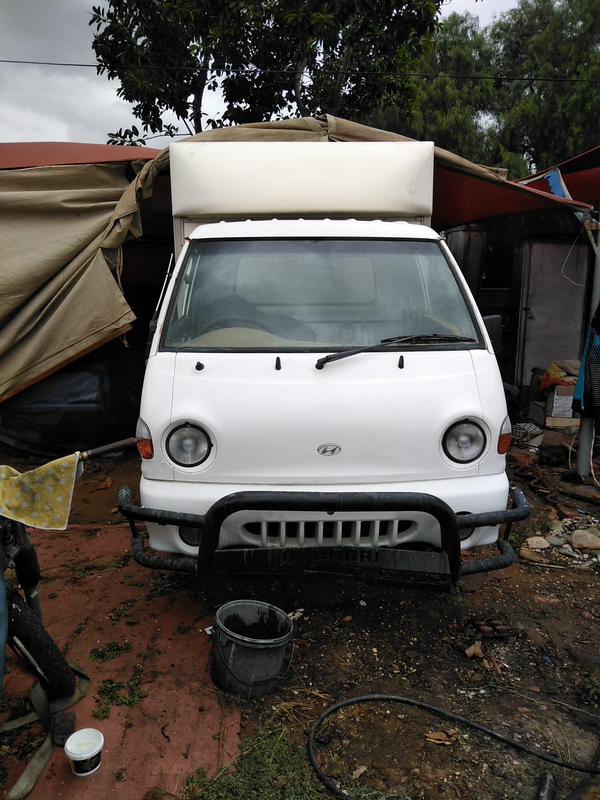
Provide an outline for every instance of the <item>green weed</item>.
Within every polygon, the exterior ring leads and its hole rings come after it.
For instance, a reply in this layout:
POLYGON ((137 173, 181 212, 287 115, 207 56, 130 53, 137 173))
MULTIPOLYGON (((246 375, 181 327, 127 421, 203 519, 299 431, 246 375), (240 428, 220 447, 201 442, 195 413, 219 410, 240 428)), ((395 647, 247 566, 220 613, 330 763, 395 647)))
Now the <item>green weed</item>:
POLYGON ((114 621, 123 617, 129 617, 133 615, 132 607, 136 604, 137 600, 126 600, 119 606, 112 610, 108 612, 107 616, 114 621))
POLYGON ((116 682, 111 679, 107 679, 103 680, 97 692, 98 700, 97 708, 91 713, 99 719, 106 719, 110 714, 111 707, 114 705, 120 705, 133 706, 137 705, 147 696, 147 692, 140 689, 141 677, 139 674, 135 674, 128 682, 116 682))
POLYGON ((82 562, 78 564, 72 564, 69 568, 75 579, 82 579, 95 572, 115 568, 122 568, 128 564, 132 557, 132 553, 124 553, 119 557, 111 562, 103 563, 98 563, 87 561, 82 562))
POLYGON ((99 663, 105 663, 105 662, 118 657, 124 653, 131 652, 132 650, 132 643, 125 639, 122 644, 114 640, 99 648, 95 648, 90 651, 90 659, 99 663))
POLYGON ((173 593, 182 589, 186 585, 192 581, 189 576, 176 573, 159 573, 154 575, 150 584, 147 598, 162 597, 173 593))
POLYGON ((329 797, 324 787, 312 773, 305 750, 285 740, 283 730, 266 735, 259 735, 242 743, 234 774, 224 770, 213 778, 209 778, 203 770, 198 770, 186 780, 180 796, 184 800, 246 800, 254 797, 263 800, 313 800, 329 797))

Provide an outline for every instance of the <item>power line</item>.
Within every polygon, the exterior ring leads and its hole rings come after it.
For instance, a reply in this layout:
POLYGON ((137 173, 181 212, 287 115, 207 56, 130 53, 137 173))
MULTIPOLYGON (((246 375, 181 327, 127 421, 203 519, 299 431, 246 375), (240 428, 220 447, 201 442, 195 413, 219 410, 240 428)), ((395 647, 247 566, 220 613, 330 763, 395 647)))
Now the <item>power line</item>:
MULTIPOLYGON (((0 64, 6 64, 74 68, 87 68, 107 70, 126 70, 137 71, 150 70, 166 72, 173 71, 207 72, 217 74, 238 75, 274 74, 296 76, 296 71, 292 69, 283 69, 279 70, 255 68, 236 69, 222 68, 207 68, 203 69, 191 66, 123 65, 114 65, 104 66, 96 64, 64 62, 51 62, 7 59, 0 59, 0 64)), ((510 83, 519 82, 590 84, 600 84, 600 79, 586 78, 550 77, 529 76, 525 77, 512 76, 470 75, 439 73, 399 72, 365 71, 348 71, 344 73, 349 77, 357 76, 410 77, 428 79, 436 79, 440 77, 444 77, 456 80, 487 81, 510 83)), ((320 70, 325 74, 339 74, 334 70, 320 70)))

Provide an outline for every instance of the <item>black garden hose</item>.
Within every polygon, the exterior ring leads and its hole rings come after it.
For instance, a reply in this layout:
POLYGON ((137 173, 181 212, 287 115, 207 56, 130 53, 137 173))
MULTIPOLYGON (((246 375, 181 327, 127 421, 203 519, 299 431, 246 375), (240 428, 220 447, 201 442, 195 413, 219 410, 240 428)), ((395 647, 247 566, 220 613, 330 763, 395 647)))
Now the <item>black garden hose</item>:
MULTIPOLYGON (((564 800, 585 800, 584 797, 586 790, 592 777, 588 774, 577 787, 574 788, 567 796, 564 800)), ((592 761, 592 766, 597 767, 600 762, 600 747, 599 745, 592 761)))
POLYGON ((413 698, 382 694, 373 694, 346 699, 331 706, 324 711, 313 724, 309 733, 307 745, 309 759, 318 777, 328 790, 338 797, 348 798, 348 794, 337 786, 335 782, 322 771, 317 761, 314 749, 314 742, 316 733, 326 718, 339 709, 355 704, 374 701, 395 702, 420 708, 455 722, 461 723, 476 729, 514 748, 560 767, 593 774, 600 774, 600 768, 594 764, 586 765, 565 761, 540 752, 480 724, 443 709, 413 698))

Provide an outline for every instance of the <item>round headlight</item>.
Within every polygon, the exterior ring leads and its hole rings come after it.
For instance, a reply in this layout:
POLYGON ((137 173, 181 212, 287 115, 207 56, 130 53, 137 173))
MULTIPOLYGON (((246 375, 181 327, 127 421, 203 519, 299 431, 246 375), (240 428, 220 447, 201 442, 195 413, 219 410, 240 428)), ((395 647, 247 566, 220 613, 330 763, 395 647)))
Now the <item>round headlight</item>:
POLYGON ((468 463, 474 461, 480 457, 484 451, 486 446, 486 437, 482 428, 475 423, 468 421, 464 421, 454 425, 448 429, 444 437, 443 444, 444 451, 449 458, 454 461, 460 463, 468 463))
POLYGON ((207 459, 211 449, 211 442, 206 432, 197 426, 186 423, 172 431, 167 438, 166 447, 169 457, 177 464, 184 467, 196 467, 207 459))

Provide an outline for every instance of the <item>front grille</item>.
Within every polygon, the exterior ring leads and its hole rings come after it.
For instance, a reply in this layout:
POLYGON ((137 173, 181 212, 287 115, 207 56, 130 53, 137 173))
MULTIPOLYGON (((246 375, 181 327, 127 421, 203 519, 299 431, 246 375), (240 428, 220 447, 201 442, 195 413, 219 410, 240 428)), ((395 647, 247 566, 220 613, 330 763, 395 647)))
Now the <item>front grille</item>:
POLYGON ((338 546, 343 545, 379 547, 380 546, 393 547, 401 543, 400 535, 409 530, 415 524, 409 520, 370 520, 306 521, 256 521, 243 523, 242 528, 247 537, 251 538, 258 547, 269 547, 338 546))

